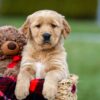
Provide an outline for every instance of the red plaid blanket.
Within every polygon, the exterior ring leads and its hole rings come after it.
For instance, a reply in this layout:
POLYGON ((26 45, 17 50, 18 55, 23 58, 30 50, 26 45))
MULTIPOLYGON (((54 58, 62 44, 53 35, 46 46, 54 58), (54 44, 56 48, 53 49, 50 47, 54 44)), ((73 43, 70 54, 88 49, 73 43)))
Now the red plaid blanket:
MULTIPOLYGON (((16 79, 15 79, 12 77, 0 77, 0 100, 17 100, 14 94, 15 87, 16 83, 16 79)), ((44 98, 42 95, 42 91, 43 85, 44 80, 42 79, 37 80, 36 78, 36 80, 32 80, 30 84, 30 95, 24 100, 47 100, 45 99, 44 98)))

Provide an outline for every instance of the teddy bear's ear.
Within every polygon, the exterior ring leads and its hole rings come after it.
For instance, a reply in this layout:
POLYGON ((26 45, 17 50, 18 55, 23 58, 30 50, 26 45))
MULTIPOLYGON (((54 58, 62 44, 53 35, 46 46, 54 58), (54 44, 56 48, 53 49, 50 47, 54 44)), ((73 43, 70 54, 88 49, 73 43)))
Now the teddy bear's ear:
POLYGON ((64 38, 66 38, 71 31, 70 25, 68 23, 65 19, 64 16, 62 21, 64 22, 62 22, 63 26, 63 30, 62 33, 64 38))

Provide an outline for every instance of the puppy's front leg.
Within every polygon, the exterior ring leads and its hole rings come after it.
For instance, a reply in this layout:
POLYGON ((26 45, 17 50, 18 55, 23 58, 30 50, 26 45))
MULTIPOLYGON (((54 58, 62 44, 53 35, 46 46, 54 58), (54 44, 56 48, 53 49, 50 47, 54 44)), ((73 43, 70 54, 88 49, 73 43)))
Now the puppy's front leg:
POLYGON ((58 81, 61 81, 64 77, 65 79, 64 71, 59 69, 57 70, 53 70, 49 71, 46 75, 44 84, 43 89, 43 94, 46 99, 50 100, 54 100, 57 92, 58 81))
POLYGON ((28 66, 23 66, 20 70, 19 74, 18 75, 16 87, 15 92, 16 98, 19 100, 21 100, 25 98, 29 95, 29 91, 30 81, 35 77, 33 77, 35 73, 35 71, 33 70, 31 65, 26 65, 28 66))

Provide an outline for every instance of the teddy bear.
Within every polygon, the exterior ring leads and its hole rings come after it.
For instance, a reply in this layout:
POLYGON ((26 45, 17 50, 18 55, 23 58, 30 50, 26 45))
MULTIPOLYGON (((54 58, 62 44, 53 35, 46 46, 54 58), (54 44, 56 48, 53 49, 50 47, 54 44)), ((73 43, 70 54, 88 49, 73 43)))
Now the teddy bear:
POLYGON ((22 56, 20 56, 23 49, 23 47, 26 43, 26 39, 23 33, 21 32, 16 28, 12 26, 1 26, 0 29, 0 76, 5 75, 3 76, 8 76, 12 75, 16 76, 18 73, 20 63, 21 57, 22 56))

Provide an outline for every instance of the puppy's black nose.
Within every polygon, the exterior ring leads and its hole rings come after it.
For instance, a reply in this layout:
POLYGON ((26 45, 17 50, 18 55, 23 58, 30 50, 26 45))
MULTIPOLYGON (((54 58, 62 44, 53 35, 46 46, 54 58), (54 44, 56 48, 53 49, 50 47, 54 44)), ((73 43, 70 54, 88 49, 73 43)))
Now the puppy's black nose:
POLYGON ((45 33, 43 34, 44 42, 49 42, 50 40, 51 34, 49 33, 45 33))

